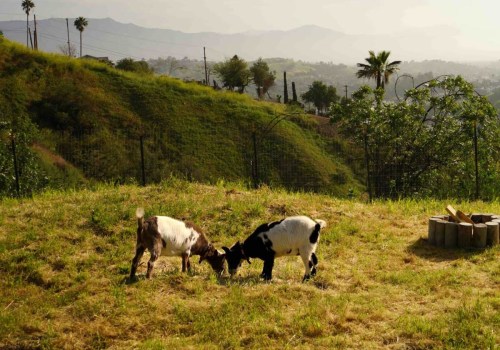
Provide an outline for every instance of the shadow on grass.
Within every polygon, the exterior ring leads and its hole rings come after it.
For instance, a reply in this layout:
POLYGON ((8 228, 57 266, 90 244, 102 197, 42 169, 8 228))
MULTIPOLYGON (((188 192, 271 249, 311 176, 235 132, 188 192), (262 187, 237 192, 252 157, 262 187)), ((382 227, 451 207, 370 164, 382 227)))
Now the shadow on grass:
POLYGON ((322 279, 317 277, 313 277, 307 281, 299 283, 300 280, 295 281, 287 280, 283 280, 278 278, 274 278, 269 281, 264 279, 258 275, 253 275, 242 277, 240 276, 236 277, 232 277, 228 276, 217 277, 217 283, 222 286, 252 286, 256 285, 277 284, 295 284, 308 285, 313 286, 321 290, 326 290, 332 287, 328 282, 322 279))
POLYGON ((203 277, 203 275, 194 269, 190 271, 185 272, 181 272, 179 268, 165 269, 161 269, 155 269, 155 270, 150 279, 146 278, 146 273, 137 273, 131 280, 128 275, 123 277, 120 281, 120 284, 127 285, 131 285, 139 282, 152 281, 158 281, 171 285, 178 285, 183 283, 187 280, 191 278, 199 276, 203 277))
MULTIPOLYGON (((211 272, 209 275, 201 274, 195 271, 185 273, 181 273, 178 269, 172 269, 170 270, 159 271, 149 280, 159 280, 171 285, 177 285, 181 284, 188 279, 197 276, 201 276, 208 280, 215 277, 215 283, 221 286, 248 286, 285 283, 289 283, 292 281, 284 280, 274 277, 270 282, 265 280, 257 274, 253 275, 239 276, 230 277, 227 273, 221 276, 217 276, 211 272)), ((331 288, 330 284, 324 280, 316 276, 302 283, 304 285, 310 284, 321 290, 325 290, 331 288)), ((132 280, 128 275, 119 280, 121 285, 132 285, 141 282, 147 281, 145 273, 138 273, 132 280)))
POLYGON ((419 257, 432 261, 436 262, 449 261, 461 259, 469 259, 486 251, 488 248, 484 249, 476 248, 451 248, 437 247, 429 244, 428 239, 420 238, 408 247, 407 247, 406 251, 419 257))
POLYGON ((119 284, 130 285, 140 282, 139 281, 147 280, 146 279, 145 275, 137 275, 132 278, 131 278, 128 276, 124 277, 119 284))
POLYGON ((217 277, 217 283, 223 286, 240 285, 238 286, 252 285, 268 283, 272 283, 272 281, 266 281, 259 276, 258 275, 254 275, 242 277, 241 276, 233 277, 228 276, 224 275, 224 276, 217 277))

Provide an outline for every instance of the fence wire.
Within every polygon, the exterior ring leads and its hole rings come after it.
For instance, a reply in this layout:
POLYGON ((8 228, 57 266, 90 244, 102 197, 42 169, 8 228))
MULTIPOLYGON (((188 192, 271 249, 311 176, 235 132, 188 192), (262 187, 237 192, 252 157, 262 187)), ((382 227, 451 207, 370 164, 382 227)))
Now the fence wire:
MULTIPOLYGON (((45 187, 76 187, 88 180, 101 182, 149 184, 158 183, 172 176, 194 181, 213 183, 221 179, 228 181, 243 181, 250 188, 264 185, 294 190, 318 192, 340 196, 375 197, 382 193, 396 197, 401 194, 391 192, 397 179, 403 176, 403 169, 389 168, 375 174, 373 160, 367 162, 366 155, 363 150, 338 137, 335 128, 327 118, 316 118, 320 122, 304 137, 309 138, 308 145, 300 145, 283 125, 279 123, 271 130, 241 130, 227 137, 221 137, 222 124, 206 124, 203 128, 186 126, 185 132, 181 134, 159 125, 141 133, 134 131, 126 132, 95 129, 52 132, 50 138, 51 147, 45 146, 51 164, 67 174, 58 178, 55 186, 47 169, 38 169, 46 181, 34 181, 27 178, 34 166, 27 155, 26 149, 17 155, 18 177, 14 166, 11 141, 7 138, 3 138, 0 150, 0 193, 3 197, 16 195, 16 178, 21 185, 21 193, 17 195, 26 195, 45 187), (70 167, 85 180, 78 181, 71 175, 70 167)), ((441 192, 429 193, 437 197, 456 196, 451 189, 447 192, 446 186, 454 185, 444 183, 441 192)), ((37 148, 31 145, 30 150, 37 148)))

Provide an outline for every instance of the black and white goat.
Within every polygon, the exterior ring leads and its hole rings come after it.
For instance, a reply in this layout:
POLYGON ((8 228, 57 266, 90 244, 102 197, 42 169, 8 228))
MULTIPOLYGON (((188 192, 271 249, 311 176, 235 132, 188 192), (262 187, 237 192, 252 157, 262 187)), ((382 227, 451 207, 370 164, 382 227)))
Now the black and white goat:
POLYGON ((263 224, 256 229, 242 244, 239 241, 230 248, 225 247, 221 248, 225 251, 230 274, 234 275, 244 259, 250 263, 249 258, 260 258, 265 262, 261 276, 267 280, 272 280, 272 271, 274 264, 274 259, 281 256, 289 256, 300 255, 304 263, 305 269, 304 281, 315 275, 318 262, 315 252, 319 239, 321 228, 326 227, 326 222, 322 220, 314 220, 305 216, 294 216, 275 222, 263 224))
POLYGON ((204 259, 209 263, 215 272, 220 275, 224 272, 224 266, 225 254, 219 252, 208 240, 201 230, 192 224, 165 216, 152 216, 144 221, 144 211, 141 207, 136 210, 136 216, 138 221, 136 253, 133 259, 131 268, 130 279, 134 278, 139 262, 143 255, 146 249, 150 251, 150 257, 147 270, 146 277, 150 278, 152 274, 155 262, 160 255, 169 256, 182 256, 182 271, 190 270, 189 256, 194 255, 200 255, 200 264, 204 259))

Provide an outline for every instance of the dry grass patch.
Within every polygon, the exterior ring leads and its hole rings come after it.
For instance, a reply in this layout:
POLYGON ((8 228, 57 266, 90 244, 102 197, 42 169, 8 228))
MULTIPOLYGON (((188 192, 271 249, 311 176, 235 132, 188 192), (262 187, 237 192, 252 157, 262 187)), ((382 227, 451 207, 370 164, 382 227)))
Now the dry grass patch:
MULTIPOLYGON (((103 187, 92 191, 48 192, 29 200, 3 200, 0 204, 0 326, 0 346, 4 348, 161 349, 167 348, 206 349, 271 348, 332 349, 358 348, 403 349, 443 348, 456 349, 492 348, 500 341, 497 330, 500 326, 500 248, 477 251, 447 250, 429 246, 425 240, 428 216, 443 212, 446 202, 420 201, 379 202, 367 204, 324 196, 276 191, 266 188, 251 192, 236 184, 201 185, 173 179, 161 185, 146 187, 103 187), (263 262, 253 259, 251 265, 245 263, 236 278, 216 278, 205 263, 200 265, 193 259, 194 272, 187 274, 180 273, 180 258, 159 258, 153 280, 140 279, 137 283, 127 284, 127 278, 134 251, 136 223, 134 213, 137 206, 144 206, 148 214, 162 214, 196 221, 218 247, 242 240, 260 223, 281 218, 285 215, 303 214, 326 220, 329 225, 322 232, 317 253, 319 260, 318 276, 306 283, 300 283, 304 268, 299 257, 276 259, 273 282, 267 283, 259 279, 263 262)), ((456 205, 467 210, 500 212, 500 204, 477 202, 456 205)), ((144 263, 137 273, 144 275, 144 263)))

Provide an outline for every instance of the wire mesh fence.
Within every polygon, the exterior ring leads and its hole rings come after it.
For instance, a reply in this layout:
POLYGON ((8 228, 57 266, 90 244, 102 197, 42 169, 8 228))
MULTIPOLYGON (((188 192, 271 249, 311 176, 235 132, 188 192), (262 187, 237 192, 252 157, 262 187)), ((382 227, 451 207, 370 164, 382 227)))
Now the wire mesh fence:
MULTIPOLYGON (((367 152, 338 137, 335 127, 327 118, 317 118, 318 122, 302 137, 308 139, 307 144, 298 142, 296 133, 278 123, 270 130, 257 129, 241 130, 230 135, 221 135, 222 124, 212 123, 196 128, 187 125, 183 133, 175 132, 160 125, 143 132, 100 129, 53 132, 41 142, 30 145, 17 145, 17 156, 13 148, 16 144, 12 138, 2 138, 0 165, 0 192, 3 196, 26 195, 45 187, 78 187, 92 181, 120 184, 126 183, 149 184, 158 183, 171 176, 199 182, 214 183, 220 180, 245 182, 250 189, 264 185, 295 190, 326 193, 338 196, 354 196, 367 199, 382 197, 399 197, 397 183, 406 177, 404 167, 386 167, 367 157, 367 152), (26 149, 34 151, 50 165, 38 170, 44 181, 34 181, 28 177, 34 175, 34 164, 26 149), (56 172, 49 170, 56 167, 56 172)), ((459 194, 454 191, 453 179, 434 183, 441 191, 423 187, 427 195, 441 197, 463 197, 474 198, 474 174, 469 174, 468 184, 471 190, 459 194)))

